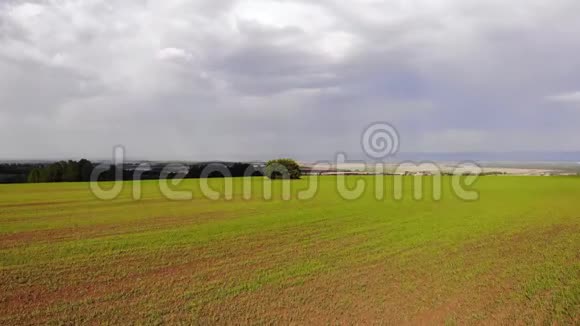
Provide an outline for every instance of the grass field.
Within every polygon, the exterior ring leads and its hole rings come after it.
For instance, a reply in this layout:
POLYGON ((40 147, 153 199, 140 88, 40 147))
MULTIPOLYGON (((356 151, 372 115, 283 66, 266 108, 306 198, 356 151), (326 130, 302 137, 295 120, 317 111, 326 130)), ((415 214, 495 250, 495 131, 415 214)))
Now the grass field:
MULTIPOLYGON (((156 182, 143 182, 143 200, 131 200, 129 183, 118 200, 100 202, 89 192, 87 184, 0 185, 0 324, 61 323, 194 323, 333 323, 442 324, 489 323, 579 324, 580 307, 580 178, 571 177, 482 177, 475 183, 481 199, 470 202, 459 200, 450 191, 449 178, 443 179, 443 199, 414 201, 411 195, 412 177, 405 178, 407 196, 401 201, 392 201, 387 188, 387 199, 378 202, 372 194, 373 177, 349 177, 351 182, 361 178, 369 183, 365 197, 347 202, 336 193, 334 177, 322 177, 318 194, 310 200, 264 200, 259 196, 261 179, 254 179, 256 197, 247 201, 241 198, 241 179, 235 179, 235 199, 213 201, 199 197, 199 180, 186 180, 179 188, 197 190, 192 201, 169 201, 160 194, 156 182)), ((293 191, 307 187, 308 178, 293 182, 293 191)), ((219 187, 223 181, 214 178, 210 182, 219 187)), ((385 185, 393 184, 391 177, 386 177, 385 185)))

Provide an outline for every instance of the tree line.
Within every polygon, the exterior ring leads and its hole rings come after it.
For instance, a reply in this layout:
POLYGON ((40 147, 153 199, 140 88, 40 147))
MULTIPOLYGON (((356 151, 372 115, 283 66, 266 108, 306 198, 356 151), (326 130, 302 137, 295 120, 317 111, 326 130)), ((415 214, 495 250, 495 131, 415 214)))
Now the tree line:
POLYGON ((26 183, 30 171, 34 168, 44 166, 40 163, 0 163, 0 184, 5 183, 26 183))
POLYGON ((29 172, 28 179, 29 183, 65 182, 85 182, 90 181, 92 170, 93 172, 93 164, 89 161, 85 159, 81 159, 80 161, 72 161, 74 160, 56 162, 43 167, 38 167, 33 169, 29 172))
MULTIPOLYGON (((72 160, 49 163, 22 163, 0 164, 0 183, 42 183, 65 182, 87 182, 91 180, 91 176, 97 165, 86 159, 76 161, 72 160)), ((184 178, 189 179, 234 177, 263 176, 271 170, 271 165, 288 167, 289 178, 299 178, 300 172, 298 165, 293 161, 285 159, 268 162, 266 169, 249 163, 235 162, 203 162, 186 165, 182 172, 186 172, 184 178)), ((175 171, 164 173, 165 164, 154 163, 145 171, 137 171, 137 164, 111 165, 96 173, 97 181, 133 180, 137 174, 139 180, 157 180, 163 178, 174 178, 180 173, 175 171)), ((275 169, 267 175, 272 178, 285 177, 275 169)))
MULTIPOLYGON (((61 161, 50 164, 38 165, 27 165, 22 168, 28 168, 27 178, 22 177, 13 182, 18 183, 26 182, 31 183, 72 182, 86 182, 91 181, 91 175, 96 167, 96 165, 85 159, 78 161, 61 161)), ((192 164, 187 166, 187 174, 183 177, 188 179, 207 178, 239 177, 248 176, 262 176, 264 175, 260 168, 248 163, 215 163, 209 162, 192 164)), ((163 173, 164 164, 153 164, 150 169, 136 173, 135 165, 125 166, 110 165, 96 175, 98 181, 133 180, 137 174, 139 180, 157 180, 163 178, 173 178, 177 176, 178 172, 163 173)))

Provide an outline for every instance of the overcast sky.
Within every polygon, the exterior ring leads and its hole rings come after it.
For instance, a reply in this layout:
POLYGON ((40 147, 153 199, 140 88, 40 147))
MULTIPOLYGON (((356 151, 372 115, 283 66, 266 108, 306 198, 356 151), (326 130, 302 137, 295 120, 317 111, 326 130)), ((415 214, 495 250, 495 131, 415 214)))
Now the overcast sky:
POLYGON ((116 0, 1 0, 0 5, 0 158, 109 158, 114 145, 124 145, 130 157, 154 159, 204 159, 267 158, 272 155, 326 156, 337 151, 360 152, 360 138, 365 126, 375 121, 388 121, 399 130, 402 152, 580 150, 580 1, 576 0, 443 0, 393 1, 365 0, 268 1, 256 0, 116 0))

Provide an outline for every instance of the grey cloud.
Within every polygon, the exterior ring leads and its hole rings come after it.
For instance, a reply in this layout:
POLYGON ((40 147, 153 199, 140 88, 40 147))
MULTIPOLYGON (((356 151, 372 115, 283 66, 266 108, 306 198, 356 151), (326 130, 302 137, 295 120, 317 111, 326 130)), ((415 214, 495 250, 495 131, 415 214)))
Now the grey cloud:
POLYGON ((11 1, 0 4, 0 139, 18 139, 1 145, 5 157, 109 156, 112 146, 122 143, 133 157, 194 159, 264 157, 283 153, 327 156, 336 151, 357 152, 361 130, 372 121, 391 121, 402 134, 402 151, 497 150, 580 150, 577 126, 580 110, 554 110, 576 98, 574 91, 580 89, 580 77, 573 73, 580 68, 580 44, 576 41, 580 23, 576 17, 580 4, 571 0, 541 1, 401 1, 347 2, 335 0, 307 1, 138 1, 100 1, 82 2, 68 0, 57 2, 11 1), (24 7, 31 2, 41 7, 24 7))
POLYGON ((0 107, 8 113, 15 115, 44 115, 53 113, 63 104, 71 99, 89 97, 101 91, 102 85, 97 81, 76 71, 56 66, 51 66, 30 62, 24 62, 4 59, 0 61, 0 90, 0 107))

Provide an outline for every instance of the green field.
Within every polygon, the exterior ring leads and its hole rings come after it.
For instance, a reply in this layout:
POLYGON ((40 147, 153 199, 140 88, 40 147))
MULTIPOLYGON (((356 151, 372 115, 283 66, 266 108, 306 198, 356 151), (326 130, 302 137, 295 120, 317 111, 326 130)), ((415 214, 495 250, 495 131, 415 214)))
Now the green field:
MULTIPOLYGON (((195 190, 193 201, 169 201, 161 195, 156 182, 143 182, 143 200, 132 201, 128 182, 121 197, 112 201, 97 200, 84 183, 0 185, 0 325, 40 323, 132 323, 143 324, 180 323, 191 324, 262 323, 334 324, 338 323, 435 324, 491 323, 578 324, 580 312, 580 177, 481 177, 475 185, 481 199, 469 202, 456 198, 450 190, 450 178, 443 178, 443 198, 436 202, 428 197, 418 202, 411 197, 413 177, 405 177, 405 195, 402 201, 391 200, 392 177, 385 177, 386 199, 379 201, 373 196, 373 177, 350 177, 350 182, 362 179, 368 182, 367 193, 361 199, 346 201, 337 194, 334 177, 321 177, 319 193, 310 200, 280 200, 278 191, 272 200, 261 199, 261 178, 253 179, 255 196, 248 201, 241 197, 242 179, 236 179, 234 200, 208 200, 199 196, 199 180, 186 180, 179 188, 195 190)), ((292 182, 293 192, 307 187, 309 178, 292 182)), ((220 188, 224 180, 213 179, 209 182, 220 188)))

